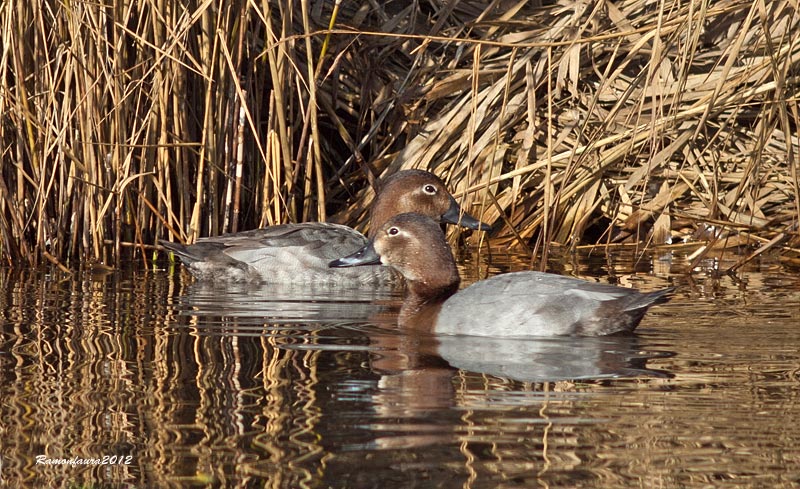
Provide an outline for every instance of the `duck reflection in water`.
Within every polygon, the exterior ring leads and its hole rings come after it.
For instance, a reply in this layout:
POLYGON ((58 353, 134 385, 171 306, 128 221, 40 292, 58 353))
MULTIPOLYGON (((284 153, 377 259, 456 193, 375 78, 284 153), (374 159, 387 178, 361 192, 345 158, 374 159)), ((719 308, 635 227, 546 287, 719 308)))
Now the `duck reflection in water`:
POLYGON ((548 383, 566 381, 581 381, 588 382, 619 378, 670 378, 670 374, 664 371, 647 368, 648 361, 674 355, 670 352, 653 350, 636 335, 620 335, 597 337, 497 338, 457 335, 405 334, 401 332, 388 332, 383 334, 371 334, 370 341, 375 350, 370 365, 372 370, 381 375, 381 395, 388 398, 400 396, 404 402, 380 402, 384 406, 398 406, 404 409, 421 409, 437 407, 450 407, 456 404, 454 387, 459 370, 514 381, 530 383, 548 383))

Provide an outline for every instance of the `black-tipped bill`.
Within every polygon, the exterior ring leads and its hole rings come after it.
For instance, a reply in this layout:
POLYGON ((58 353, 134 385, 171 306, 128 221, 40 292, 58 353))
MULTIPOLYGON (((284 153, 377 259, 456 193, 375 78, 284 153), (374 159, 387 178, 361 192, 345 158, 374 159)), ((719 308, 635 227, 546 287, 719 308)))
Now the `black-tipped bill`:
POLYGON ((489 232, 492 230, 491 226, 481 222, 466 212, 462 213, 461 209, 455 199, 451 197, 451 203, 447 212, 441 216, 441 221, 447 223, 459 225, 472 230, 481 230, 489 232))
POLYGON ((329 263, 329 267, 334 268, 341 268, 368 265, 380 264, 380 257, 374 248, 373 244, 370 242, 369 244, 363 247, 354 253, 348 256, 334 260, 329 263))

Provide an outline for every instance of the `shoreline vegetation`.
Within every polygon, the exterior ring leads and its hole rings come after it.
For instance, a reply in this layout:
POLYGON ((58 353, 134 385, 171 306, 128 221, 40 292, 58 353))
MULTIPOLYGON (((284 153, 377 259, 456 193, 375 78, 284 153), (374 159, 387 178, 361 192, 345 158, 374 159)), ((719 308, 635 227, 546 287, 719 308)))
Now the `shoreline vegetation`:
POLYGON ((375 180, 404 168, 425 168, 444 178, 466 211, 495 226, 489 242, 546 256, 549 248, 632 243, 644 248, 689 241, 698 260, 718 247, 740 247, 741 264, 769 251, 789 263, 800 264, 800 109, 800 17, 790 1, 662 3, 633 0, 599 3, 506 1, 484 2, 241 2, 54 2, 5 2, 0 8, 4 39, 0 62, 0 158, 0 262, 4 266, 36 266, 50 261, 65 271, 95 264, 113 267, 130 258, 150 262, 157 238, 190 243, 198 238, 288 222, 327 220, 364 227, 375 180))

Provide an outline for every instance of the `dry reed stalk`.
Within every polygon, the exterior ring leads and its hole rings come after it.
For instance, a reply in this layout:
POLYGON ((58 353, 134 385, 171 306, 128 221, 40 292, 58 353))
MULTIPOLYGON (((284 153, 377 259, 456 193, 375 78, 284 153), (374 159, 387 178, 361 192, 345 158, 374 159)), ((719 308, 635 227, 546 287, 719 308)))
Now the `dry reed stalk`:
POLYGON ((758 246, 795 256, 800 201, 797 98, 800 93, 800 21, 790 1, 740 3, 693 0, 672 5, 626 0, 614 3, 541 5, 519 0, 430 4, 319 2, 233 1, 224 4, 146 1, 140 5, 73 2, 70 7, 39 0, 0 5, 3 45, 0 55, 0 247, 5 263, 40 263, 49 256, 71 268, 84 261, 117 264, 131 254, 161 236, 190 242, 200 236, 302 219, 327 219, 363 225, 372 195, 372 175, 385 176, 403 168, 426 168, 445 178, 466 209, 497 225, 494 243, 530 247, 545 255, 549 245, 639 239, 650 245, 687 238, 679 228, 688 224, 699 233, 714 225, 717 238, 744 232, 759 237, 758 246))

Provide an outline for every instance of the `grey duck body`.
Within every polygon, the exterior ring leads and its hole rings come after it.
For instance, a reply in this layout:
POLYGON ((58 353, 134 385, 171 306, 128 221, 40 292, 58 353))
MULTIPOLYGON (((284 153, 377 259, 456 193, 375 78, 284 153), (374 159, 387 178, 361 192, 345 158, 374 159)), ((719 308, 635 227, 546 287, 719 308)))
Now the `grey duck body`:
POLYGON ((493 336, 511 337, 515 336, 602 335, 631 331, 637 326, 650 306, 666 301, 671 288, 648 293, 641 293, 636 290, 598 283, 548 273, 525 271, 498 275, 478 282, 456 293, 443 303, 435 324, 435 332, 443 334, 477 334, 482 330, 493 336))
POLYGON ((360 285, 378 286, 391 285, 400 280, 397 274, 385 267, 372 266, 364 270, 355 269, 339 270, 346 273, 331 273, 327 265, 331 260, 354 252, 369 242, 365 236, 349 227, 337 224, 313 222, 309 223, 278 225, 266 228, 200 239, 191 246, 162 242, 163 245, 178 255, 196 278, 205 281, 240 282, 306 283, 325 284, 337 286, 360 285))

